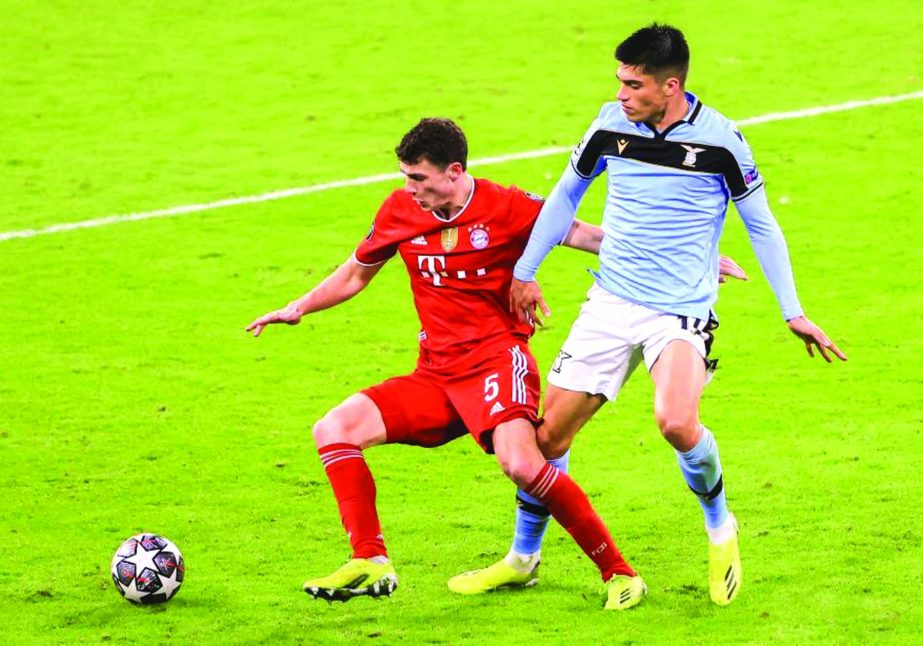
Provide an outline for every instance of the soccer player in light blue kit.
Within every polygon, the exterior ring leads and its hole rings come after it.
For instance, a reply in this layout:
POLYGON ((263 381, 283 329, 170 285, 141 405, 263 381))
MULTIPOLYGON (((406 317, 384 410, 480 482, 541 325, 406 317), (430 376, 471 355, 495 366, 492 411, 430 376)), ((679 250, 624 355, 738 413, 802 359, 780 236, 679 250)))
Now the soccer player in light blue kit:
MULTIPOLYGON (((703 508, 709 544, 709 589, 712 602, 729 605, 741 590, 742 577, 735 518, 728 510, 715 435, 698 420, 699 399, 710 374, 708 354, 716 321, 713 310, 717 297, 718 243, 730 198, 740 213, 761 266, 777 298, 788 328, 804 342, 810 357, 816 348, 826 361, 847 359, 825 333, 805 316, 797 296, 785 240, 769 208, 763 182, 746 141, 733 123, 684 89, 690 51, 680 30, 656 23, 635 32, 616 49, 620 87, 616 102, 605 104, 576 150, 541 212, 524 253, 515 267, 510 306, 523 318, 540 323, 539 312, 550 314, 534 277, 541 262, 568 231, 582 197, 593 180, 605 172, 608 179, 599 272, 578 317, 549 374, 543 422, 537 432, 544 456, 565 467, 573 436, 607 400, 613 400, 642 358, 655 384, 654 414, 661 433, 675 450, 682 475, 703 508)), ((514 545, 507 557, 492 566, 454 577, 448 585, 455 592, 472 594, 500 587, 534 585, 547 512, 520 490, 514 545)), ((620 608, 638 604, 647 590, 639 578, 620 608)))

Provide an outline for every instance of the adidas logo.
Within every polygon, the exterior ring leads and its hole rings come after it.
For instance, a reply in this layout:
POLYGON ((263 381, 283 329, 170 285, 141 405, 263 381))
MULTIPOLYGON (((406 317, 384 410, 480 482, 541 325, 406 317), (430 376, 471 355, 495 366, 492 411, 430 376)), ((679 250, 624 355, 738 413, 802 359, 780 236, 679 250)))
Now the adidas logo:
POLYGON ((412 239, 410 242, 411 245, 426 246, 427 242, 424 236, 420 235, 412 239))
POLYGON ((494 403, 494 404, 490 410, 490 415, 494 415, 505 410, 505 408, 499 401, 494 403))

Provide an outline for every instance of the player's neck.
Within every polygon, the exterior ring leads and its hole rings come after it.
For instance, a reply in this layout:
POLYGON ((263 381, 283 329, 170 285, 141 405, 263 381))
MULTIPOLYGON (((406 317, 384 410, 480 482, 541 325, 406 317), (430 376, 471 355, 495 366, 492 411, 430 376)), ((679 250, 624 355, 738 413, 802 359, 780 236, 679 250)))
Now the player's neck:
POLYGON ((435 210, 439 217, 446 220, 451 220, 467 205, 471 198, 475 185, 473 177, 466 172, 460 179, 458 189, 446 205, 440 208, 435 210))
POLYGON ((650 123, 657 131, 662 132, 674 124, 684 119, 688 113, 691 106, 686 97, 685 92, 681 92, 678 96, 674 97, 668 104, 666 109, 662 114, 658 120, 652 119, 650 123))

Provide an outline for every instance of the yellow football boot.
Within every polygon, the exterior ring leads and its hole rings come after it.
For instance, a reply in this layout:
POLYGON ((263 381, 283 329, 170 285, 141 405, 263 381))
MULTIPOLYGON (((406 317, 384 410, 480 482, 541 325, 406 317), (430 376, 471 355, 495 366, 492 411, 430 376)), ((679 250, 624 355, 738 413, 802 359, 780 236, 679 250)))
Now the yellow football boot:
POLYGON ((353 597, 362 596, 377 597, 390 595, 397 588, 397 578, 393 565, 389 562, 381 564, 367 559, 352 559, 328 576, 305 581, 302 589, 312 597, 329 601, 347 601, 353 597))
POLYGON ((737 596, 742 584, 742 571, 738 541, 738 533, 736 520, 731 516, 734 529, 733 535, 730 539, 718 544, 709 542, 709 586, 710 598, 715 604, 723 606, 730 604, 737 596))
POLYGON ((501 588, 526 588, 538 584, 538 569, 540 561, 536 558, 530 568, 526 571, 522 571, 512 566, 503 558, 489 567, 468 572, 452 577, 448 582, 449 591, 459 594, 470 595, 486 593, 501 588))
POLYGON ((625 575, 614 575, 607 583, 607 598, 603 608, 607 610, 626 610, 639 604, 647 593, 647 586, 639 575, 632 577, 625 575))

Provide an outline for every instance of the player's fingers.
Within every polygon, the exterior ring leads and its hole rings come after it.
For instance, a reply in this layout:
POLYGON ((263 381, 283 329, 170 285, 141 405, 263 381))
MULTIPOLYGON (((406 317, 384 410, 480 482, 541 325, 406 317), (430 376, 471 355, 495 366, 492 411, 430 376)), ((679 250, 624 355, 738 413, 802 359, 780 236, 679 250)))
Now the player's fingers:
POLYGON ((551 316, 551 311, 544 300, 540 296, 538 299, 538 305, 545 317, 551 316))
POLYGON ((836 344, 831 341, 828 347, 830 351, 842 361, 847 361, 848 357, 840 350, 836 344))
POLYGON ((827 363, 831 363, 831 360, 827 350, 827 346, 821 344, 817 344, 818 350, 823 358, 827 363))
POLYGON ((520 322, 525 323, 532 324, 531 317, 529 313, 527 308, 517 305, 513 311, 520 322))
POLYGON ((261 333, 264 327, 264 325, 252 325, 253 335, 254 337, 258 337, 261 333))
POLYGON ((813 347, 810 341, 806 341, 805 343, 806 349, 808 353, 811 358, 814 358, 814 352, 813 347))

